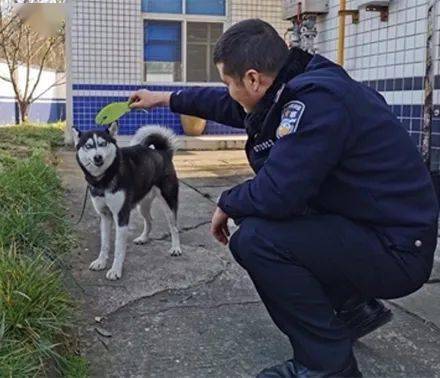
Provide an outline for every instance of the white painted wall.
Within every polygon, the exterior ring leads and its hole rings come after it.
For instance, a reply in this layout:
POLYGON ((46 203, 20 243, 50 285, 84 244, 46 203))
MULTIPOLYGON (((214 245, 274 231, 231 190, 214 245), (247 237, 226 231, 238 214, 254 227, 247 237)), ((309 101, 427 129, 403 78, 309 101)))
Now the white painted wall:
MULTIPOLYGON (((52 84, 57 83, 64 82, 64 73, 57 72, 53 70, 44 70, 41 75, 41 77, 36 89, 34 96, 38 96, 47 90, 52 84)), ((66 99, 66 86, 65 84, 51 88, 39 98, 42 100, 59 99, 66 99)), ((12 85, 4 80, 0 79, 0 97, 14 98, 15 96, 12 85)), ((22 91, 24 91, 26 82, 26 66, 20 66, 17 73, 18 77, 19 86, 22 91)), ((35 85, 38 75, 39 69, 35 67, 31 67, 30 72, 30 85, 31 89, 35 85)), ((0 76, 4 76, 9 77, 9 72, 6 63, 0 62, 0 76)))

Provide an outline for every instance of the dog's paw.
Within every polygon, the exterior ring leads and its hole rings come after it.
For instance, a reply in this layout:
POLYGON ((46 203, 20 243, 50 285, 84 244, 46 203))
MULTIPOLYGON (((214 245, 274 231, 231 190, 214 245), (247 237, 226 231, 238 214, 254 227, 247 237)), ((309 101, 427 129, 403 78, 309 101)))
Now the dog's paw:
POLYGON ((137 236, 137 238, 133 240, 133 243, 137 245, 143 245, 148 243, 149 239, 148 237, 139 236, 138 238, 137 236))
POLYGON ((98 258, 90 264, 89 269, 93 271, 100 271, 105 269, 106 267, 107 259, 100 259, 98 258))
POLYGON ((111 268, 106 274, 106 278, 109 280, 116 280, 120 279, 122 275, 122 271, 111 268))
POLYGON ((181 248, 176 247, 172 247, 169 251, 171 256, 181 256, 182 254, 181 248))

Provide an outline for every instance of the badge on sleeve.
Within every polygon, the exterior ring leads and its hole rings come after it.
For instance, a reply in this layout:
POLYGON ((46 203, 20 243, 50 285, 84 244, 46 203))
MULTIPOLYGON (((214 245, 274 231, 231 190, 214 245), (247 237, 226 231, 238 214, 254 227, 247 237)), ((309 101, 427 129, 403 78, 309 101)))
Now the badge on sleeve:
POLYGON ((284 106, 282 111, 281 118, 281 122, 278 128, 277 127, 276 135, 278 139, 282 138, 282 137, 292 133, 296 133, 301 118, 305 109, 305 105, 301 102, 296 100, 288 103, 284 106))

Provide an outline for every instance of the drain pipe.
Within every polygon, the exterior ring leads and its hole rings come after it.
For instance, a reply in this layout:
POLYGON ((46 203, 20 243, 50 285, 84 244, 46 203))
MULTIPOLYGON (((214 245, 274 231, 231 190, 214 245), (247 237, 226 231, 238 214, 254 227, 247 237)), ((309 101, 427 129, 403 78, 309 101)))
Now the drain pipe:
POLYGON ((337 58, 337 63, 342 66, 344 65, 344 61, 345 39, 345 18, 346 4, 346 0, 340 0, 339 3, 339 14, 338 35, 337 58))

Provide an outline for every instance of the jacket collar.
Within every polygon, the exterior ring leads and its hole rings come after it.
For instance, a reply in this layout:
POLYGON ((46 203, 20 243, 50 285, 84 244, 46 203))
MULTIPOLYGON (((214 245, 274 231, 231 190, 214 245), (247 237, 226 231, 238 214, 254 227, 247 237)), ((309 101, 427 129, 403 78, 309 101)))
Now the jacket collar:
POLYGON ((252 135, 259 131, 263 125, 265 119, 271 108, 278 100, 287 82, 288 82, 298 75, 303 73, 306 71, 309 64, 313 59, 312 55, 298 48, 292 48, 289 53, 286 62, 261 100, 257 104, 254 110, 246 115, 245 124, 249 135, 252 135))

